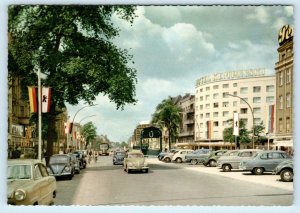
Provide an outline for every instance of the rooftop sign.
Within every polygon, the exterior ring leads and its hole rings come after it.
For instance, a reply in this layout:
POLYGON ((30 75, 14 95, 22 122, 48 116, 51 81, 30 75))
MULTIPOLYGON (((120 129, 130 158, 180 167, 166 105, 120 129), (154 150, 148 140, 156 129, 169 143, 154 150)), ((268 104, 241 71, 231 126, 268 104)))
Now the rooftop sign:
POLYGON ((240 79, 245 78, 256 77, 265 76, 265 69, 251 69, 249 70, 233 71, 221 73, 218 73, 207 76, 205 76, 201 78, 196 81, 196 87, 206 84, 219 81, 227 80, 240 79))
POLYGON ((291 39, 293 39, 293 28, 292 28, 288 25, 284 25, 280 30, 278 36, 278 41, 280 46, 291 39))

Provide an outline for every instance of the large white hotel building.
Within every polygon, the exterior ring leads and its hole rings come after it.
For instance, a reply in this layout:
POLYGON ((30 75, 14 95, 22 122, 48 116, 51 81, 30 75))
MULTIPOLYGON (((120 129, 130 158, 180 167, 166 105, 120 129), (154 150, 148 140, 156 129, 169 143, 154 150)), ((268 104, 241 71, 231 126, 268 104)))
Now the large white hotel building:
POLYGON ((267 75, 265 69, 252 69, 248 70, 234 71, 214 74, 200 78, 196 81, 195 102, 195 115, 194 138, 195 136, 194 144, 195 146, 204 147, 206 146, 211 147, 228 147, 223 141, 223 130, 229 127, 228 119, 233 119, 233 113, 235 112, 239 113, 239 119, 244 120, 246 124, 246 128, 251 131, 253 124, 258 124, 262 121, 264 125, 266 124, 267 110, 268 106, 276 103, 275 96, 276 89, 275 84, 275 75, 267 75), (245 100, 244 102, 241 98, 245 100))

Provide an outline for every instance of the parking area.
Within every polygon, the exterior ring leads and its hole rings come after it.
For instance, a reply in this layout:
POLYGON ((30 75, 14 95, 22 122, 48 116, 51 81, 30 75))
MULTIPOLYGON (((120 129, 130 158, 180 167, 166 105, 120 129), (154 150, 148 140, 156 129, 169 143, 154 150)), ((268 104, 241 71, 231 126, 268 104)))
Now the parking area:
POLYGON ((246 181, 251 183, 267 185, 268 186, 276 187, 287 190, 291 191, 295 190, 293 188, 293 182, 285 182, 279 181, 279 176, 277 175, 273 175, 270 173, 266 173, 262 175, 254 175, 249 172, 245 172, 238 170, 233 170, 230 172, 224 172, 219 169, 220 168, 214 167, 207 167, 201 164, 196 165, 192 165, 188 163, 167 163, 160 161, 155 157, 154 156, 152 157, 148 157, 147 161, 148 161, 149 164, 158 164, 175 167, 180 167, 189 170, 209 174, 222 176, 230 178, 235 179, 246 181))

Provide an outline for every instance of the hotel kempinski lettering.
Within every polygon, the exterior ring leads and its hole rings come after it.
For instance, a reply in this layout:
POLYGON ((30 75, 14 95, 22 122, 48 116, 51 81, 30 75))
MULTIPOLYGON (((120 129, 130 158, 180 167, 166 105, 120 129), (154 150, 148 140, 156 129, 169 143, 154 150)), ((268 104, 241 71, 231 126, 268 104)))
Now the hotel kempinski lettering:
POLYGON ((264 76, 265 74, 265 69, 251 69, 249 70, 233 71, 222 73, 218 73, 207 76, 205 76, 197 80, 196 86, 200 86, 205 84, 219 81, 235 79, 240 79, 244 78, 255 77, 264 76))

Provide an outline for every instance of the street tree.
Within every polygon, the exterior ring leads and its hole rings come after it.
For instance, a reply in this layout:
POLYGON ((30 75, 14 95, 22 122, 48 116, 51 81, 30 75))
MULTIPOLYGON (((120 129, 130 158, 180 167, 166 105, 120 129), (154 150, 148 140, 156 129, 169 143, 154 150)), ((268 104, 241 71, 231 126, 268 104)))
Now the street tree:
MULTIPOLYGON (((239 144, 240 143, 246 144, 250 142, 251 142, 251 140, 249 136, 249 132, 246 128, 246 125, 244 121, 243 120, 239 120, 239 136, 237 136, 237 140, 239 144)), ((227 122, 229 123, 230 127, 224 129, 223 132, 223 140, 229 142, 234 143, 235 141, 235 137, 233 134, 233 126, 232 128, 233 119, 229 119, 227 122)))
POLYGON ((8 11, 8 33, 9 37, 8 54, 8 79, 20 78, 24 89, 28 86, 37 85, 36 69, 40 69, 42 78, 42 85, 52 87, 51 111, 48 115, 47 150, 47 155, 52 155, 53 149, 55 122, 56 115, 65 107, 65 103, 75 105, 82 101, 90 105, 96 100, 96 96, 100 93, 105 95, 116 104, 116 109, 123 109, 126 104, 136 104, 135 89, 137 81, 135 69, 129 66, 134 63, 131 56, 127 50, 118 48, 113 42, 114 37, 118 36, 119 30, 114 24, 112 20, 113 15, 132 23, 135 17, 135 7, 130 6, 90 5, 10 5, 8 11))
MULTIPOLYGON (((259 142, 263 143, 267 141, 267 137, 265 135, 265 125, 264 127, 262 120, 260 123, 255 125, 254 128, 254 135, 256 139, 257 140, 254 142, 259 142)), ((252 131, 253 133, 253 129, 252 127, 252 131)))
POLYGON ((151 123, 160 126, 161 130, 164 127, 166 127, 168 131, 169 147, 171 150, 171 146, 172 138, 176 138, 177 136, 179 125, 181 121, 180 113, 182 112, 182 109, 173 102, 170 97, 169 98, 164 100, 159 104, 157 105, 156 110, 152 116, 152 118, 151 123))
POLYGON ((95 125, 94 126, 93 122, 87 122, 89 123, 84 124, 81 130, 81 135, 85 138, 86 142, 85 149, 87 149, 87 146, 91 144, 93 140, 95 140, 97 135, 96 130, 97 129, 95 125))

